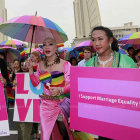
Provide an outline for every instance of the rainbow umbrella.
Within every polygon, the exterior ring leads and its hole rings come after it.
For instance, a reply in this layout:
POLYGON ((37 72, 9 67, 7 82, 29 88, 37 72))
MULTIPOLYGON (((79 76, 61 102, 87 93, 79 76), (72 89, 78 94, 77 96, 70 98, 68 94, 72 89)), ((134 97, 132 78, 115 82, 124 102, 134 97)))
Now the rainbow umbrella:
POLYGON ((64 49, 59 49, 57 50, 61 52, 60 53, 64 51, 67 51, 69 49, 67 48, 62 48, 64 49))
POLYGON ((126 50, 130 47, 133 47, 135 49, 140 49, 140 44, 138 45, 139 44, 134 45, 136 44, 125 44, 120 46, 121 48, 126 50))
POLYGON ((119 53, 126 55, 128 55, 127 51, 119 47, 119 53))
POLYGON ((50 20, 46 18, 44 18, 40 16, 34 16, 26 15, 24 16, 16 17, 9 20, 5 23, 0 25, 0 32, 2 32, 4 34, 13 38, 27 42, 33 43, 42 44, 44 39, 47 37, 53 38, 55 39, 57 43, 62 43, 68 40, 66 33, 55 23, 50 20))
POLYGON ((93 46, 93 44, 91 40, 89 40, 84 42, 83 42, 74 47, 74 50, 77 50, 75 51, 79 50, 83 50, 84 47, 90 47, 94 50, 92 51, 95 52, 95 50, 93 46))
POLYGON ((6 23, 0 25, 0 32, 2 32, 4 34, 13 38, 27 42, 30 42, 31 44, 30 48, 32 48, 32 43, 43 44, 44 39, 47 38, 53 38, 55 39, 57 43, 63 43, 68 40, 66 33, 55 23, 50 20, 46 18, 44 18, 40 16, 34 16, 26 15, 24 16, 16 17, 7 21, 6 23))
POLYGON ((33 48, 29 49, 31 48, 24 48, 26 54, 29 54, 31 52, 31 53, 35 51, 37 49, 33 48), (30 51, 30 50, 31 50, 32 51, 30 51))
POLYGON ((78 58, 79 56, 79 52, 74 50, 69 52, 66 54, 66 55, 65 59, 68 60, 69 60, 73 57, 78 58))
POLYGON ((79 44, 74 47, 76 49, 77 48, 78 50, 78 48, 90 46, 93 47, 93 44, 91 40, 87 40, 89 41, 85 41, 79 44))
POLYGON ((74 48, 74 46, 72 46, 72 47, 67 49, 67 53, 73 50, 74 48))
POLYGON ((140 32, 134 32, 136 33, 132 33, 125 36, 118 40, 120 42, 118 43, 125 44, 134 44, 135 45, 140 44, 140 32))
POLYGON ((6 61, 9 62, 13 62, 15 58, 16 59, 20 58, 20 52, 17 50, 13 48, 7 46, 5 47, 0 48, 0 52, 1 52, 5 53, 6 57, 6 61))
POLYGON ((9 46, 14 47, 12 48, 17 48, 17 46, 21 46, 24 45, 20 42, 15 40, 6 40, 0 43, 0 47, 9 46))
POLYGON ((34 49, 36 48, 30 48, 32 49, 28 48, 24 48, 25 52, 25 54, 29 54, 31 52, 31 53, 35 51, 37 51, 41 54, 43 54, 43 50, 40 48, 34 49), (30 50, 31 50, 32 51, 30 51, 30 50))

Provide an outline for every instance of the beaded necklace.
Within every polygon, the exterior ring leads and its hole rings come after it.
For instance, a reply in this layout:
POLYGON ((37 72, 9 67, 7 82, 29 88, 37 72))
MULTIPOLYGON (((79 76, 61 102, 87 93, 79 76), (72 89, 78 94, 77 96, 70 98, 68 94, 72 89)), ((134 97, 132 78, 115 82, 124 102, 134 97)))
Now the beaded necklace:
MULTIPOLYGON (((117 52, 115 51, 113 52, 114 54, 113 60, 112 67, 117 67, 115 68, 119 67, 120 58, 120 54, 117 52)), ((98 67, 98 56, 95 56, 95 58, 93 64, 94 67, 98 67)))
POLYGON ((111 52, 110 58, 104 61, 102 61, 98 56, 98 62, 102 65, 103 65, 104 68, 105 66, 105 65, 113 59, 113 53, 111 52))

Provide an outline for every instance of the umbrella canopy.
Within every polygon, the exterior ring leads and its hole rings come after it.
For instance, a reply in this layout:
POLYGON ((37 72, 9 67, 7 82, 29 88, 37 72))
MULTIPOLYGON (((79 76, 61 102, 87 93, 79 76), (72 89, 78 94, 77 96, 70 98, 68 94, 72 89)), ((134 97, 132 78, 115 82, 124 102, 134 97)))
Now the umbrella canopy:
POLYGON ((119 47, 119 53, 123 54, 128 55, 127 51, 119 47))
POLYGON ((83 42, 74 47, 74 50, 80 50, 80 51, 85 47, 91 47, 94 53, 95 51, 95 50, 93 46, 93 44, 91 40, 89 40, 84 42, 83 42))
POLYGON ((13 38, 27 42, 42 44, 44 39, 47 37, 55 39, 57 43, 62 43, 68 40, 66 33, 55 23, 50 20, 46 18, 40 17, 42 16, 34 16, 24 15, 26 16, 17 17, 7 21, 6 23, 0 25, 0 32, 2 32, 4 34, 13 38))
POLYGON ((1 49, 0 47, 0 52, 6 53, 5 54, 7 63, 8 62, 12 62, 15 60, 13 59, 18 59, 20 56, 20 52, 17 50, 13 48, 9 47, 2 47, 1 49))
POLYGON ((20 42, 15 40, 6 40, 0 43, 0 47, 9 46, 10 46, 14 48, 18 47, 16 46, 20 46, 24 45, 20 42))
POLYGON ((135 49, 140 49, 140 43, 139 45, 129 44, 125 44, 120 46, 121 48, 126 50, 130 47, 133 47, 135 49))
POLYGON ((73 50, 74 48, 74 46, 72 46, 72 47, 67 49, 67 53, 73 50))
POLYGON ((118 43, 125 44, 134 44, 135 45, 140 44, 140 32, 134 32, 136 33, 132 33, 125 36, 118 40, 120 42, 118 43))
POLYGON ((67 48, 59 49, 58 47, 58 50, 60 53, 64 51, 67 51, 69 49, 67 48))
POLYGON ((68 60, 69 60, 73 57, 78 58, 79 56, 79 52, 74 50, 71 51, 66 54, 66 55, 65 59, 68 60))
POLYGON ((31 52, 31 53, 35 51, 37 51, 41 54, 43 54, 43 50, 40 48, 34 49, 36 48, 31 48, 31 50, 30 52, 30 48, 24 48, 26 54, 29 54, 31 52))
POLYGON ((33 48, 29 49, 31 48, 24 48, 26 54, 30 53, 31 52, 31 53, 35 51, 37 49, 33 48), (30 50, 31 50, 32 51, 30 51, 30 50))

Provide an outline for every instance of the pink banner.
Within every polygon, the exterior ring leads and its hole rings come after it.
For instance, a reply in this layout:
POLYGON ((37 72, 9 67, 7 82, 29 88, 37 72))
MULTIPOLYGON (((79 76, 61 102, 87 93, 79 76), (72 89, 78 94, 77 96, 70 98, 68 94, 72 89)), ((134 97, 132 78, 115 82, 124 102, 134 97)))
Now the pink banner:
POLYGON ((140 75, 140 70, 138 69, 103 68, 84 67, 71 67, 71 108, 70 112, 71 118, 70 117, 71 123, 71 128, 77 130, 90 133, 109 138, 120 140, 133 140, 131 139, 140 140, 140 120, 139 122, 140 114, 140 79, 138 75, 140 75))
POLYGON ((14 121, 31 122, 40 122, 40 100, 38 95, 42 90, 41 91, 39 90, 43 88, 40 86, 35 88, 31 83, 30 78, 28 73, 20 73, 16 74, 17 85, 16 90, 15 102, 14 113, 14 121))
MULTIPOLYGON (((4 90, 2 83, 0 81, 0 136, 5 136, 9 135, 9 127, 7 114, 7 110, 5 101, 4 90)), ((1 73, 0 76, 1 78, 1 73)))
POLYGON ((0 121, 7 120, 8 120, 7 115, 7 110, 5 102, 4 91, 2 83, 0 81, 0 115, 1 113, 0 117, 0 121))

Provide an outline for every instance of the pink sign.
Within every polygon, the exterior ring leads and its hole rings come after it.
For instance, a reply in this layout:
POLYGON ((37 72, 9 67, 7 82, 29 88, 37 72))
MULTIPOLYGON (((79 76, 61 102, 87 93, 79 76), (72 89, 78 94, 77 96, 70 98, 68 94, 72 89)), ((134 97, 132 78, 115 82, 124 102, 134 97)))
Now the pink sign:
MULTIPOLYGON (((9 127, 7 114, 7 110, 6 106, 5 101, 4 91, 2 83, 0 81, 0 136, 4 136, 9 135, 9 127)), ((1 73, 0 76, 1 78, 1 73)))
POLYGON ((104 68, 82 67, 71 67, 71 108, 70 112, 71 118, 70 117, 71 123, 71 128, 77 130, 90 133, 109 138, 120 140, 139 140, 140 138, 140 80, 140 69, 110 68, 104 68))
MULTIPOLYGON (((16 90, 15 104, 14 113, 14 121, 31 122, 40 122, 40 101, 39 96, 33 93, 31 83, 30 78, 28 73, 19 73, 21 74, 16 74, 17 85, 16 90)), ((35 90, 34 91, 35 93, 35 90)))
POLYGON ((2 19, 0 16, 0 21, 1 23, 2 19))

